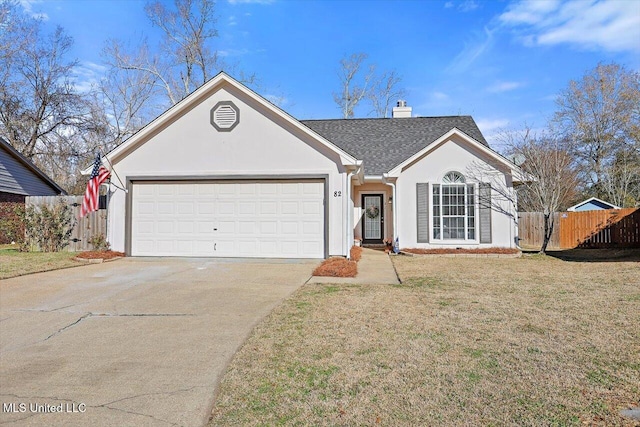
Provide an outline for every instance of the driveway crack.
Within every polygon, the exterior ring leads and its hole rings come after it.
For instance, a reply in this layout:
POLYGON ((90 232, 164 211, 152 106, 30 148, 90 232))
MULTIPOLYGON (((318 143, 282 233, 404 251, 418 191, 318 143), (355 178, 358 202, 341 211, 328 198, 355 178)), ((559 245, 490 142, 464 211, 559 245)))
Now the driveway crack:
POLYGON ((185 317, 196 316, 195 314, 181 313, 121 313, 123 314, 115 313, 94 313, 90 312, 85 314, 72 323, 65 326, 59 329, 47 337, 42 341, 46 341, 55 336, 76 325, 86 318, 93 317, 185 317))
POLYGON ((42 341, 47 341, 47 340, 72 327, 88 317, 92 316, 93 314, 89 312, 79 318, 74 322, 64 327, 59 329, 55 332, 47 337, 42 341))

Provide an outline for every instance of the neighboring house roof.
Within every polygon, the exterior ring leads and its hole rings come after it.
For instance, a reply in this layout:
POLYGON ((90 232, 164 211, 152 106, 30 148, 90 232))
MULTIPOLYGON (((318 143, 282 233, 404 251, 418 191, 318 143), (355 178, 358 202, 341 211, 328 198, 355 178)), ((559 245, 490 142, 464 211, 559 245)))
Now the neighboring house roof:
POLYGON ((29 160, 20 153, 4 139, 0 136, 0 192, 30 196, 46 196, 50 195, 67 194, 64 190, 29 160))
POLYGON ((302 123, 357 158, 364 161, 366 175, 382 175, 416 154, 454 128, 458 129, 475 140, 488 147, 488 144, 471 116, 444 116, 442 117, 384 118, 376 119, 340 119, 318 120, 301 120, 302 123))
MULTIPOLYGON (((587 209, 585 210, 606 209, 620 209, 620 207, 608 202, 602 200, 595 197, 592 197, 579 203, 567 209, 567 211, 575 211, 580 210, 580 208, 586 205, 591 205, 595 208, 591 209, 587 209)), ((581 209, 584 210, 586 209, 581 209)))

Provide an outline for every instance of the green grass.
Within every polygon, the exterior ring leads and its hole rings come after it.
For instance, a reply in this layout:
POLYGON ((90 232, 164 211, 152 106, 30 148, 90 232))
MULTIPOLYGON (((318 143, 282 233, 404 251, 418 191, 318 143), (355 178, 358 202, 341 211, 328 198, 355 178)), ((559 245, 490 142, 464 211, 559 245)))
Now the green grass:
POLYGON ((17 245, 0 245, 0 279, 4 279, 32 273, 40 272, 81 265, 72 259, 77 254, 73 252, 53 252, 49 253, 41 252, 19 252, 17 245))

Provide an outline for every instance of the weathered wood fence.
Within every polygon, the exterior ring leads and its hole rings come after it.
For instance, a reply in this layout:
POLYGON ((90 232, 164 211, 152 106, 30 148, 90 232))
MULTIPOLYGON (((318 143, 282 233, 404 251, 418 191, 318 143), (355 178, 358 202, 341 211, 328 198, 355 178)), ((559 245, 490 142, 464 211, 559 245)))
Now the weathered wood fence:
MULTIPOLYGON (((600 210, 577 212, 564 212, 553 214, 554 228, 548 247, 552 249, 569 249, 579 247, 640 247, 640 209, 634 208, 626 208, 614 210, 600 210)), ((520 245, 525 248, 540 248, 543 242, 544 218, 542 212, 519 212, 519 229, 520 245)))
POLYGON ((88 242, 93 236, 102 234, 106 236, 107 228, 107 213, 106 209, 105 196, 101 196, 100 205, 101 209, 90 213, 83 218, 79 218, 83 196, 28 196, 25 200, 25 206, 40 206, 45 205, 52 206, 62 199, 72 207, 75 220, 76 221, 68 245, 64 250, 73 252, 91 250, 94 248, 88 242))

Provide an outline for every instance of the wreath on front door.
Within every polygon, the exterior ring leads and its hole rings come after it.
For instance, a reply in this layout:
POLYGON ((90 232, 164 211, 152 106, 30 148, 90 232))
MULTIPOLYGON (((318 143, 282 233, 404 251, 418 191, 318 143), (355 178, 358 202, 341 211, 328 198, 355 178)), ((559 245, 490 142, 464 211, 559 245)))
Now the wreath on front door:
POLYGON ((366 211, 365 211, 368 218, 373 219, 377 218, 379 215, 379 209, 377 206, 373 206, 373 205, 366 208, 366 211))

